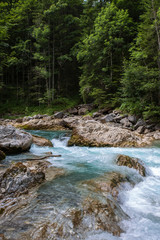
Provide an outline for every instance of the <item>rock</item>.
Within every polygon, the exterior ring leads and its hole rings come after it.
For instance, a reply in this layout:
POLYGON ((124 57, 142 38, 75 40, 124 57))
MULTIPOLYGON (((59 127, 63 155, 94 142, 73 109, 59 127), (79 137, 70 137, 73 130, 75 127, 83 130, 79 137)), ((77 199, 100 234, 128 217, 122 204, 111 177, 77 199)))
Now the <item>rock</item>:
POLYGON ((29 121, 33 119, 34 119, 34 117, 28 116, 29 117, 24 117, 23 120, 23 122, 29 121))
POLYGON ((158 124, 155 126, 155 130, 160 130, 160 124, 158 124))
POLYGON ((7 240, 4 235, 5 234, 0 234, 0 240, 7 240))
POLYGON ((125 117, 122 115, 117 115, 114 119, 115 122, 120 123, 120 121, 125 117))
MULTIPOLYGON (((114 110, 112 111, 115 115, 119 115, 123 113, 119 110, 114 110)), ((128 115, 127 114, 127 116, 128 116, 128 115)), ((124 115, 124 117, 125 117, 125 116, 124 115)))
POLYGON ((54 117, 58 119, 62 119, 64 115, 64 113, 62 112, 58 112, 54 114, 54 117))
POLYGON ((77 115, 78 113, 78 112, 77 108, 70 108, 72 109, 68 109, 68 113, 70 114, 77 115))
POLYGON ((17 119, 16 120, 17 123, 22 123, 23 122, 23 118, 19 118, 17 119))
POLYGON ((102 118, 101 117, 101 121, 102 123, 113 122, 114 120, 115 114, 111 113, 109 114, 108 114, 102 118))
POLYGON ((48 116, 41 119, 33 119, 29 121, 26 121, 22 123, 13 123, 11 124, 18 128, 21 128, 29 130, 56 130, 54 131, 61 130, 65 130, 65 129, 62 124, 63 120, 62 119, 54 118, 52 117, 54 116, 49 116, 48 118, 48 116))
POLYGON ((142 161, 136 158, 134 158, 124 155, 120 155, 118 156, 116 161, 117 165, 121 166, 125 166, 131 168, 133 168, 137 170, 141 176, 145 177, 146 175, 146 170, 142 161))
POLYGON ((144 132, 144 134, 147 134, 151 131, 149 129, 145 129, 144 132))
POLYGON ((98 231, 107 231, 115 236, 119 236, 124 231, 120 225, 121 220, 130 219, 124 212, 121 208, 117 200, 116 201, 117 197, 112 197, 112 193, 118 192, 118 188, 122 185, 127 181, 125 177, 117 173, 107 173, 103 176, 98 178, 85 181, 78 184, 78 189, 81 193, 82 201, 77 206, 71 207, 65 207, 65 210, 61 211, 54 211, 55 213, 48 220, 38 224, 32 231, 28 238, 29 239, 37 240, 38 239, 63 239, 67 240, 80 239, 86 239, 90 232, 98 231))
POLYGON ((0 160, 6 159, 5 158, 6 156, 4 152, 0 150, 0 160))
POLYGON ((52 116, 45 116, 43 120, 42 119, 42 123, 48 121, 46 122, 52 121, 53 118, 54 120, 54 115, 52 116))
POLYGON ((128 119, 132 124, 135 124, 137 121, 137 117, 134 115, 130 115, 129 114, 128 119))
POLYGON ((83 107, 82 109, 81 107, 78 111, 78 115, 83 115, 87 114, 88 110, 88 108, 83 107))
POLYGON ((34 186, 43 182, 45 178, 45 173, 39 170, 35 171, 31 170, 24 165, 24 164, 20 162, 15 164, 6 170, 0 177, 0 195, 3 194, 3 197, 11 195, 12 197, 25 192, 30 188, 34 186))
POLYGON ((83 120, 87 121, 88 120, 92 120, 93 118, 89 115, 85 115, 87 116, 83 116, 83 120))
POLYGON ((90 104, 80 104, 82 105, 78 105, 76 108, 78 111, 78 115, 84 115, 93 110, 95 106, 96 105, 90 104))
POLYGON ((62 169, 50 166, 50 162, 44 161, 35 160, 33 161, 28 161, 23 163, 19 162, 13 165, 7 169, 3 171, 0 176, 0 194, 1 198, 10 197, 15 197, 19 196, 23 194, 27 194, 29 189, 30 189, 44 182, 45 179, 49 181, 59 176, 64 175, 64 170, 62 169))
POLYGON ((124 119, 120 120, 120 123, 125 127, 131 127, 132 125, 132 123, 127 119, 129 118, 122 118, 124 119))
MULTIPOLYGON (((94 228, 112 233, 113 235, 118 236, 124 231, 119 227, 119 222, 129 217, 123 212, 123 211, 117 201, 118 194, 120 189, 123 188, 124 183, 128 182, 127 178, 121 174, 112 172, 113 173, 107 173, 100 177, 85 181, 80 184, 81 192, 85 191, 84 195, 88 194, 91 197, 87 197, 83 202, 83 206, 81 214, 78 214, 77 222, 83 223, 85 218, 90 218, 94 227, 94 228)), ((91 225, 86 222, 86 226, 91 225)))
POLYGON ((146 124, 144 120, 140 119, 139 119, 134 127, 135 131, 138 127, 142 126, 146 126, 146 124))
POLYGON ((51 141, 43 137, 38 136, 36 135, 32 135, 33 139, 33 143, 39 146, 46 146, 53 147, 53 145, 51 141))
POLYGON ((37 114, 38 115, 34 115, 33 118, 34 119, 42 119, 43 117, 43 115, 37 114))
MULTIPOLYGON (((113 122, 106 122, 106 117, 102 118, 101 117, 93 119, 87 116, 86 117, 78 116, 72 116, 61 119, 50 117, 45 117, 42 119, 33 119, 27 122, 17 123, 13 121, 9 123, 17 127, 33 130, 39 129, 46 130, 63 130, 74 129, 72 136, 69 142, 70 145, 76 145, 80 144, 80 146, 94 146, 123 147, 143 147, 147 145, 151 145, 154 139, 154 136, 156 136, 156 140, 160 139, 158 134, 155 135, 156 132, 154 130, 151 134, 151 130, 146 131, 147 126, 145 123, 145 129, 144 134, 140 134, 134 130, 133 132, 134 126, 129 122, 132 127, 121 126, 115 119, 119 117, 119 113, 114 116, 113 122), (101 123, 100 121, 104 122, 105 124, 101 123)), ((3 120, 3 124, 9 124, 5 123, 3 120)), ((122 118, 124 119, 125 114, 122 118)))
POLYGON ((146 126, 139 126, 136 131, 137 132, 140 134, 144 133, 145 127, 146 126))
POLYGON ((102 114, 98 112, 94 112, 92 115, 93 118, 96 118, 101 116, 102 114))
POLYGON ((77 108, 78 110, 82 108, 86 108, 89 112, 93 110, 95 107, 95 105, 91 103, 92 104, 81 104, 77 106, 77 108))
MULTIPOLYGON (((150 125, 146 125, 145 128, 151 131, 154 131, 156 126, 154 125, 156 124, 148 124, 150 125)), ((158 129, 157 128, 157 130, 158 130, 158 129)))
POLYGON ((77 118, 73 121, 71 119, 67 119, 66 118, 65 123, 69 128, 74 130, 73 131, 71 137, 68 143, 69 146, 77 145, 80 146, 101 147, 136 147, 148 145, 153 141, 154 137, 152 136, 143 135, 139 135, 138 133, 125 129, 120 126, 116 126, 115 123, 111 123, 103 124, 97 121, 93 120, 84 121, 83 119, 77 118))
POLYGON ((82 184, 82 187, 86 188, 91 192, 95 192, 104 193, 102 194, 106 197, 108 197, 108 195, 113 195, 111 196, 115 199, 117 199, 119 192, 123 184, 129 181, 129 179, 123 175, 119 173, 113 172, 109 173, 106 173, 100 177, 89 180, 84 181, 80 184, 82 184))
POLYGON ((160 131, 157 130, 154 134, 154 139, 156 140, 160 140, 160 131))
POLYGON ((0 149, 6 153, 6 154, 19 153, 29 150, 30 147, 32 143, 32 138, 31 134, 21 130, 17 129, 14 127, 10 125, 6 126, 0 126, 0 149))
POLYGON ((107 114, 112 111, 112 109, 108 107, 109 108, 106 108, 99 110, 99 113, 104 114, 104 115, 107 114))
MULTIPOLYGON (((39 205, 38 195, 38 189, 43 182, 44 184, 44 180, 51 181, 56 178, 65 174, 64 168, 62 169, 50 166, 51 164, 46 161, 36 161, 30 161, 23 163, 19 163, 12 165, 9 169, 5 169, 0 176, 0 192, 4 192, 0 196, 0 222, 1 226, 0 233, 4 233, 5 239, 19 240, 24 239, 36 239, 30 236, 30 232, 35 230, 37 222, 41 221, 41 219, 36 218, 32 226, 31 219, 34 214, 33 208, 37 210, 37 205, 39 205), (24 222, 24 217, 26 218, 24 222), (27 213, 27 219, 26 217, 27 213)), ((41 204, 39 211, 42 211, 41 207, 45 205, 41 204)), ((46 214, 47 209, 44 213, 46 214)), ((48 239, 48 235, 47 238, 42 239, 48 239)), ((49 209, 48 212, 50 214, 49 209)), ((45 222, 46 224, 46 217, 45 222)))

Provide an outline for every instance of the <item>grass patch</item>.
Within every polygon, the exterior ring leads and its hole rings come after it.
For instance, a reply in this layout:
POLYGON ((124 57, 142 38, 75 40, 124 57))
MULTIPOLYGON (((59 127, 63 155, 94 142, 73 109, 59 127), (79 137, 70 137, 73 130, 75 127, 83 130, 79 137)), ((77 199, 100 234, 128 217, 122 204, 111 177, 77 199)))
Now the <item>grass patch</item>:
POLYGON ((29 106, 23 102, 12 101, 5 104, 1 104, 0 107, 0 117, 6 118, 9 119, 16 119, 17 117, 32 116, 36 115, 37 114, 44 114, 51 115, 58 111, 63 111, 69 108, 71 108, 80 103, 80 98, 77 96, 76 96, 72 98, 65 98, 63 97, 55 99, 50 105, 42 105, 42 104, 38 106, 29 106))

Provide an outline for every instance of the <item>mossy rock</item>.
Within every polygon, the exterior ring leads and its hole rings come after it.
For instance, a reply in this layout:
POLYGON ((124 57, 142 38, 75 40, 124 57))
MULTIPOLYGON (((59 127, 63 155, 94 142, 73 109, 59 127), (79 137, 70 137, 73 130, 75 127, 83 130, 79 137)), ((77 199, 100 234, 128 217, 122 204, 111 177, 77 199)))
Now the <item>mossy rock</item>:
POLYGON ((117 158, 117 165, 121 166, 125 166, 131 168, 133 168, 137 170, 141 176, 145 177, 146 175, 146 169, 142 161, 136 158, 131 157, 124 155, 119 155, 117 158))
POLYGON ((4 212, 5 210, 2 206, 0 209, 0 214, 1 216, 4 212))
POLYGON ((0 160, 2 160, 6 158, 6 156, 4 152, 0 150, 0 160))
POLYGON ((100 142, 101 143, 98 142, 89 140, 83 137, 77 133, 75 132, 73 132, 71 137, 69 141, 68 142, 68 146, 79 146, 84 147, 82 146, 89 147, 111 147, 107 144, 102 143, 100 142))

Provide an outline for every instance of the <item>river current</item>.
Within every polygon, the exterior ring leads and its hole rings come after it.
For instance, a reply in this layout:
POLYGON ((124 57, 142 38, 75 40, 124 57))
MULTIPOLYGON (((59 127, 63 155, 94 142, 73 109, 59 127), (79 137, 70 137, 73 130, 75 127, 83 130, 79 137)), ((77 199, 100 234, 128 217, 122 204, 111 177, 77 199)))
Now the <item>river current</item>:
MULTIPOLYGON (((81 194, 76 185, 83 180, 91 179, 102 175, 107 172, 117 172, 124 173, 132 177, 137 184, 132 188, 126 184, 125 191, 121 192, 119 198, 120 203, 123 210, 130 218, 121 223, 125 232, 120 237, 116 237, 106 232, 98 231, 90 232, 85 238, 85 240, 160 240, 160 149, 159 145, 148 148, 104 148, 72 147, 67 147, 67 143, 70 133, 62 132, 40 131, 30 131, 31 133, 45 137, 51 140, 54 146, 53 148, 49 147, 39 147, 33 144, 28 154, 23 154, 7 157, 6 162, 23 160, 28 156, 36 155, 40 156, 44 154, 44 152, 51 152, 55 155, 62 155, 61 157, 53 158, 48 158, 52 165, 66 170, 67 174, 48 183, 42 185, 39 189, 39 193, 38 198, 39 202, 43 207, 49 205, 51 209, 53 205, 63 209, 65 206, 74 207, 78 205, 81 198, 81 194), (121 167, 116 165, 115 161, 118 154, 123 154, 141 159, 144 163, 148 172, 148 176, 143 178, 138 174, 136 170, 130 169, 126 167, 121 167)), ((40 218, 47 217, 42 211, 41 207, 41 211, 37 209, 37 216, 40 218)), ((26 214, 23 219, 27 221, 28 214, 26 214)), ((36 210, 31 213, 32 214, 36 217, 36 210)))

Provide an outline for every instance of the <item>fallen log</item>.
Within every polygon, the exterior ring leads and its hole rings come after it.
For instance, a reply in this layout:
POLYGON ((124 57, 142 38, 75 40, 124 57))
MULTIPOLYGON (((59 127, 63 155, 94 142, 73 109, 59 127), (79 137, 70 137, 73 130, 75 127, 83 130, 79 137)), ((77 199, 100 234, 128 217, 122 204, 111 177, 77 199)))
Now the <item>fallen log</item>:
POLYGON ((38 160, 42 160, 46 159, 50 157, 61 157, 61 155, 49 155, 42 157, 38 157, 25 159, 23 160, 27 161, 38 160))

